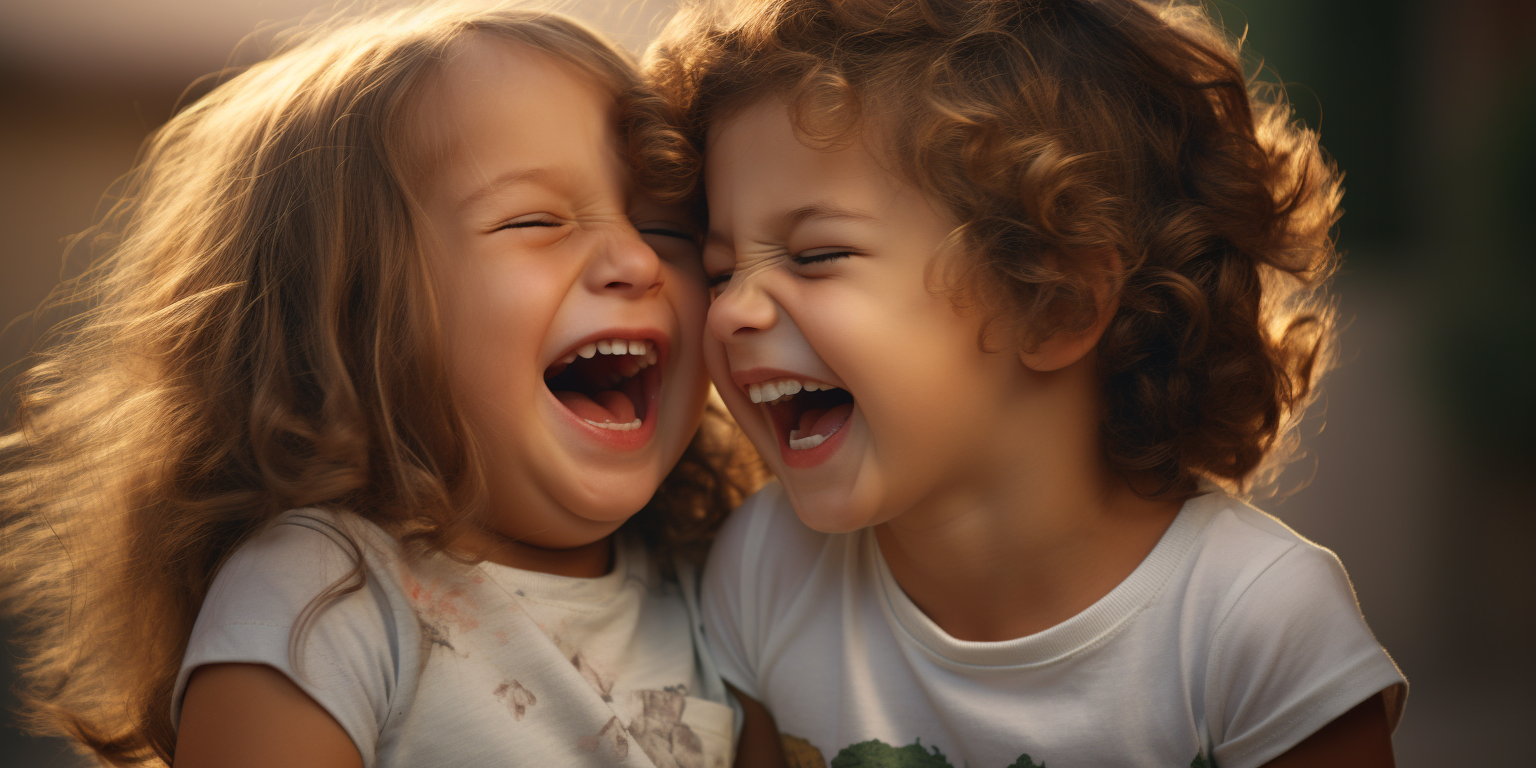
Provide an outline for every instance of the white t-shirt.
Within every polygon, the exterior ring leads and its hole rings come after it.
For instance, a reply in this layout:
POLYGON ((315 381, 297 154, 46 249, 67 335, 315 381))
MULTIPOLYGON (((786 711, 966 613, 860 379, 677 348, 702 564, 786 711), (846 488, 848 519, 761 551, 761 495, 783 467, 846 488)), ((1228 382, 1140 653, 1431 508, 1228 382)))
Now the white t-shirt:
POLYGON ((732 763, 734 711, 701 643, 691 577, 663 580, 640 544, 621 538, 612 572, 590 580, 532 572, 486 563, 468 567, 441 555, 407 558, 393 538, 360 518, 311 509, 290 511, 236 551, 217 574, 189 639, 173 700, 173 722, 179 722, 181 698, 191 671, 199 665, 232 662, 266 664, 282 672, 331 714, 356 744, 366 766, 631 766, 635 768, 724 768, 732 763), (289 651, 294 626, 312 600, 352 569, 354 551, 361 552, 367 584, 314 614, 303 637, 296 671, 289 651))
POLYGON ((1125 581, 1081 614, 1039 633, 1003 642, 966 642, 947 635, 910 600, 892 577, 870 528, 847 534, 819 534, 800 523, 781 487, 774 483, 746 502, 725 525, 709 558, 703 593, 706 633, 725 680, 766 705, 778 722, 792 766, 915 766, 987 768, 1105 768, 1263 765, 1370 696, 1383 690, 1394 728, 1406 697, 1406 681, 1368 630, 1340 561, 1265 514, 1216 491, 1190 499, 1149 555, 1125 581))

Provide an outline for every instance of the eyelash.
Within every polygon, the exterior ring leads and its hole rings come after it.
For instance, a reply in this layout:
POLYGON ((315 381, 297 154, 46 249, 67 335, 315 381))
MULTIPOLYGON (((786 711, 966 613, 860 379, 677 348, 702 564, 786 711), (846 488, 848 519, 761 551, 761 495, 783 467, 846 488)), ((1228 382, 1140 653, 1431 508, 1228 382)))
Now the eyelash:
POLYGON ((792 256, 791 259, 795 264, 802 266, 845 258, 853 255, 852 251, 844 250, 839 251, 829 251, 808 256, 798 255, 792 256))
MULTIPOLYGON (((663 228, 646 228, 638 231, 642 234, 647 234, 670 237, 694 243, 697 239, 693 234, 680 230, 675 230, 663 228)), ((539 227, 556 227, 561 226, 559 222, 539 219, 541 220, 526 220, 509 222, 498 227, 496 231, 511 229, 539 227)))
POLYGON ((692 243, 696 243, 698 239, 695 235, 685 231, 662 228, 648 228, 637 230, 642 234, 646 234, 677 238, 692 243))
MULTIPOLYGON (((793 255, 789 258, 798 266, 806 266, 848 257, 855 255, 853 251, 843 250, 845 251, 829 251, 808 256, 793 255)), ((729 281, 733 273, 728 272, 707 277, 706 283, 707 287, 713 289, 729 281)))
POLYGON ((521 220, 508 222, 497 227, 494 231, 499 231, 513 229, 540 227, 557 227, 561 225, 559 222, 541 219, 534 220, 521 220))

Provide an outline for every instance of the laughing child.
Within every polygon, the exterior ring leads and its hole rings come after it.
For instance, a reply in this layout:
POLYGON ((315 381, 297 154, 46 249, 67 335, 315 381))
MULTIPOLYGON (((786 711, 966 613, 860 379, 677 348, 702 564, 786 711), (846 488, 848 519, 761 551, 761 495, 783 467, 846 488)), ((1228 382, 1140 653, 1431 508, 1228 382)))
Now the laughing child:
POLYGON ((1406 682, 1367 628, 1339 560, 1237 497, 1280 459, 1289 424, 1307 403, 1336 331, 1320 288, 1338 259, 1328 234, 1338 214, 1339 176, 1283 105, 1248 87, 1234 45, 1197 5, 1126 0, 763 0, 685 11, 650 52, 649 67, 701 151, 709 220, 703 260, 712 285, 705 358, 723 399, 780 480, 740 507, 721 534, 705 575, 705 625, 725 678, 776 716, 790 765, 1129 766, 1387 766, 1406 682))
POLYGON ((26 695, 34 728, 71 737, 105 763, 198 766, 600 766, 724 768, 733 750, 733 710, 701 644, 687 560, 672 556, 704 541, 734 487, 719 431, 700 429, 709 385, 700 352, 707 300, 693 222, 684 209, 653 204, 636 177, 664 178, 675 130, 660 119, 628 56, 582 25, 557 14, 436 4, 340 21, 290 38, 276 54, 217 86, 153 135, 106 230, 117 235, 103 261, 72 287, 89 303, 19 384, 20 428, 0 438, 0 552, 10 606, 31 622, 26 695))

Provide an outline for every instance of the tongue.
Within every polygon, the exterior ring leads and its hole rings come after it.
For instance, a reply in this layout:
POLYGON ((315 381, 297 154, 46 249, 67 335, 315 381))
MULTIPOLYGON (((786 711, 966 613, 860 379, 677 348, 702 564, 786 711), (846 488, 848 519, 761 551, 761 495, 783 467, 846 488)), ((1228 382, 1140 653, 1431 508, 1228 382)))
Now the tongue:
POLYGON ((843 426, 852 413, 853 403, 846 403, 829 409, 810 409, 801 414, 796 432, 797 437, 802 438, 814 435, 829 436, 843 426))
POLYGON ((558 391, 554 393, 557 399, 566 407, 582 419, 594 422, 631 423, 636 417, 634 406, 629 397, 617 390, 604 390, 590 397, 583 393, 568 391, 558 391))

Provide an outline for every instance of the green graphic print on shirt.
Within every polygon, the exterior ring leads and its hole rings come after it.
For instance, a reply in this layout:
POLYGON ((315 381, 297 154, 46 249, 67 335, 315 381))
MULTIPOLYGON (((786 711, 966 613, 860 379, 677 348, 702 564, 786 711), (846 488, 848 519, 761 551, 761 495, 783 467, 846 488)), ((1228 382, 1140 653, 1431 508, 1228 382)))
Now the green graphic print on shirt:
MULTIPOLYGON (((783 733, 781 738, 788 768, 955 768, 937 747, 924 748, 919 738, 907 746, 894 747, 875 739, 850 745, 841 749, 829 765, 818 748, 803 738, 783 733)), ((1005 768, 1046 768, 1045 763, 1035 763, 1027 753, 1005 768)), ((1214 768, 1202 751, 1198 751, 1189 768, 1214 768)))

